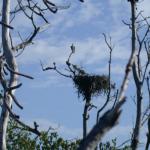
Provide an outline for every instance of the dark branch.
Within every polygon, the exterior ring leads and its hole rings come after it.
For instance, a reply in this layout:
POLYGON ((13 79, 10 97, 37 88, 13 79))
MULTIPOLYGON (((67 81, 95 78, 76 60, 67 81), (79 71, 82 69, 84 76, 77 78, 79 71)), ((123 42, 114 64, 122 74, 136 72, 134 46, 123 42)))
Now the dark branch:
POLYGON ((22 76, 29 79, 34 79, 34 78, 28 75, 24 74, 14 71, 6 64, 5 65, 5 66, 11 73, 16 74, 20 76, 22 76))
POLYGON ((13 29, 14 29, 12 26, 8 25, 7 24, 2 22, 1 20, 0 23, 0 24, 8 28, 13 29))

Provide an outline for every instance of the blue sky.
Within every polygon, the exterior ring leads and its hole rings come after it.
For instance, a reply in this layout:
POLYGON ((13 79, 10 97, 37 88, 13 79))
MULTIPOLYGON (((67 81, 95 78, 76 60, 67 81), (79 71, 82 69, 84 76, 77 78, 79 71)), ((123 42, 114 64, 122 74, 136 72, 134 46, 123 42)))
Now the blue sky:
MULTIPOLYGON (((14 106, 14 111, 20 115, 21 119, 30 124, 34 121, 38 122, 41 129, 46 129, 50 126, 58 128, 60 134, 69 139, 80 137, 82 134, 82 122, 83 104, 82 99, 78 99, 76 91, 70 79, 65 78, 52 71, 43 72, 40 66, 40 60, 47 66, 52 64, 55 61, 60 69, 63 71, 67 57, 70 52, 70 46, 73 42, 76 47, 76 52, 72 58, 72 62, 82 66, 90 73, 102 74, 107 73, 108 67, 109 51, 104 41, 102 34, 103 32, 112 37, 112 41, 115 46, 113 51, 112 74, 112 78, 117 84, 118 89, 121 83, 126 63, 130 54, 130 38, 131 36, 129 28, 122 23, 122 20, 129 21, 130 19, 130 8, 127 0, 85 0, 85 3, 80 3, 76 0, 56 0, 56 4, 70 5, 70 8, 65 10, 61 10, 56 14, 45 14, 48 16, 50 23, 49 28, 38 35, 34 41, 34 44, 26 48, 26 49, 21 56, 17 58, 20 72, 26 73, 34 77, 36 79, 32 80, 21 78, 18 80, 24 84, 16 93, 17 97, 25 109, 20 110, 14 106)), ((117 137, 120 138, 119 142, 130 138, 130 133, 132 130, 135 115, 134 112, 136 109, 131 98, 134 94, 133 82, 131 81, 129 85, 129 90, 127 91, 128 101, 124 106, 123 113, 120 120, 120 124, 113 129, 104 139, 109 139, 117 137)), ((17 35, 18 31, 25 37, 31 32, 30 22, 20 15, 19 13, 12 24, 15 28, 13 34, 15 43, 19 42, 19 39, 17 35)), ((139 2, 138 10, 145 10, 145 15, 150 15, 149 0, 139 2)), ((96 118, 96 110, 93 110, 90 114, 89 129, 94 125, 96 118)), ((103 105, 105 98, 103 97, 98 97, 92 101, 99 106, 103 105)), ((146 130, 144 127, 142 134, 146 135, 146 130)), ((42 24, 41 20, 37 19, 37 23, 42 24)), ((129 79, 133 79, 131 75, 129 79)), ((143 54, 143 61, 145 56, 143 54)))

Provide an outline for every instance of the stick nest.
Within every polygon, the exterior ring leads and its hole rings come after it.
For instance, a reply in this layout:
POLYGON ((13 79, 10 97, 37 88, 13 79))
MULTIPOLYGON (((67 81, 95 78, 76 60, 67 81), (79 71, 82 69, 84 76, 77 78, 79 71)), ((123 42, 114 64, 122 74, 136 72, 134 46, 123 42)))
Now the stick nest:
POLYGON ((74 79, 73 79, 76 90, 77 88, 78 96, 82 95, 85 101, 86 100, 91 100, 91 97, 100 95, 101 94, 107 94, 109 89, 110 83, 109 85, 109 80, 108 76, 104 75, 94 75, 85 74, 81 74, 74 76, 74 79))

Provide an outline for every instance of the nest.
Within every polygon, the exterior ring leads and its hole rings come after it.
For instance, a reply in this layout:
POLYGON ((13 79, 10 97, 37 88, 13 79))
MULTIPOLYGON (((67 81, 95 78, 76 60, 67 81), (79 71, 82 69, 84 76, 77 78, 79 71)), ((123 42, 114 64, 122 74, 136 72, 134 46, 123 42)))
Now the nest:
POLYGON ((76 90, 77 88, 78 96, 82 95, 85 101, 86 100, 91 100, 92 95, 93 96, 97 96, 101 94, 106 94, 108 92, 109 88, 109 80, 108 76, 102 75, 103 76, 98 75, 94 75, 85 74, 81 75, 77 75, 73 77, 75 78, 73 79, 76 90))

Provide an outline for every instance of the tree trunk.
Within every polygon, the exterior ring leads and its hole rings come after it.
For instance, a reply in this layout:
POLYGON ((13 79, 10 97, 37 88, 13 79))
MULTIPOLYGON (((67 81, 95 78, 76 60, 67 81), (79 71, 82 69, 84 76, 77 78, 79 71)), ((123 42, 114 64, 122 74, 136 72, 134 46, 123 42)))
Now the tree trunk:
MULTIPOLYGON (((140 77, 138 63, 138 56, 136 56, 134 61, 132 69, 133 69, 133 74, 134 80, 136 87, 137 98, 137 102, 136 119, 135 128, 134 128, 131 142, 131 146, 132 150, 136 150, 138 146, 140 130, 141 118, 141 114, 142 98, 142 89, 141 91, 142 87, 140 77)), ((131 15, 132 19, 131 17, 132 23, 132 53, 135 53, 137 51, 136 46, 136 1, 134 0, 129 1, 131 2, 131 10, 132 16, 131 15)))
POLYGON ((148 120, 147 126, 148 124, 148 128, 147 139, 145 150, 148 150, 149 149, 150 141, 150 117, 148 120))
POLYGON ((88 113, 88 109, 90 105, 89 103, 89 99, 88 101, 87 99, 84 107, 83 118, 83 140, 87 135, 87 127, 88 113))
MULTIPOLYGON (((13 53, 11 48, 10 35, 9 37, 10 31, 9 33, 9 28, 3 25, 2 26, 2 40, 3 50, 4 56, 6 60, 6 62, 12 70, 18 72, 18 70, 15 58, 13 55, 13 53)), ((7 94, 5 99, 3 100, 5 101, 2 106, 2 108, 0 120, 0 150, 6 150, 6 134, 7 128, 9 117, 9 112, 7 108, 5 103, 6 102, 8 106, 11 107, 12 103, 12 101, 11 97, 7 94)), ((2 18, 2 22, 5 24, 9 25, 10 19, 10 0, 3 0, 2 18)), ((17 80, 18 76, 16 74, 10 73, 10 78, 9 82, 8 87, 12 87, 17 85, 17 80)), ((12 92, 14 95, 15 90, 13 90, 12 92)), ((5 91, 7 89, 4 89, 4 93, 5 91)))
POLYGON ((134 127, 133 134, 131 144, 132 150, 136 150, 138 146, 139 140, 140 131, 141 119, 141 114, 142 100, 141 91, 141 87, 138 91, 137 89, 137 105, 136 118, 135 129, 134 127))

